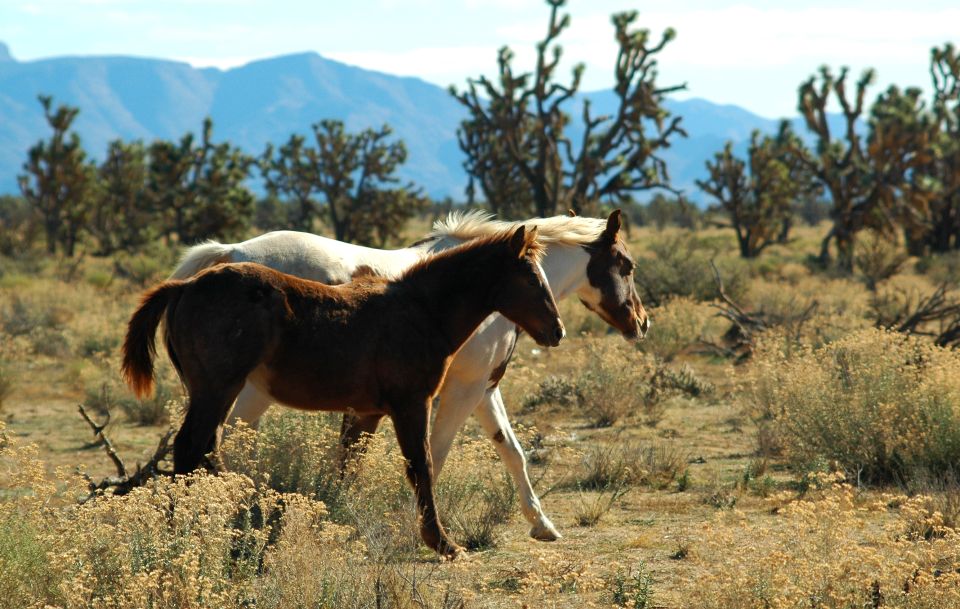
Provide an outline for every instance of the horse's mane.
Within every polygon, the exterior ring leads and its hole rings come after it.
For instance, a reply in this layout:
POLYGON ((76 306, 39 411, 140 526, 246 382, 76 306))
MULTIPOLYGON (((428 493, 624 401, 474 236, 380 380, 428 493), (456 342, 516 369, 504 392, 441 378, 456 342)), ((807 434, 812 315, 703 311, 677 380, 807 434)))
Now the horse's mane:
POLYGON ((465 212, 455 211, 434 223, 432 230, 426 239, 450 237, 466 240, 480 238, 511 230, 521 225, 538 227, 538 240, 545 245, 557 244, 564 245, 589 245, 597 240, 606 227, 606 220, 586 217, 557 216, 546 218, 536 218, 519 222, 510 222, 494 220, 492 215, 482 211, 474 210, 465 212))
MULTIPOLYGON (((435 265, 443 260, 456 256, 460 256, 472 252, 498 246, 508 247, 511 239, 516 229, 498 230, 488 234, 478 236, 460 245, 423 258, 410 267, 403 273, 402 278, 409 278, 435 265)), ((538 230, 537 238, 528 243, 527 250, 536 262, 540 263, 545 253, 545 246, 538 230)), ((507 225, 512 223, 501 223, 507 225)))

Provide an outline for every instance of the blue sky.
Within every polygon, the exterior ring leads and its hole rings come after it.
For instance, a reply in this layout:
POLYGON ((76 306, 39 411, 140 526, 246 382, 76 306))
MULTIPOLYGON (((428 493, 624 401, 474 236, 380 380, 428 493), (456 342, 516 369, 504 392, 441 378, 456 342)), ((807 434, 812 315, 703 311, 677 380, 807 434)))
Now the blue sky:
MULTIPOLYGON (((533 45, 544 33, 548 10, 543 0, 270 0, 0 0, 0 38, 20 61, 65 55, 132 55, 179 59, 198 66, 232 67, 262 57, 310 51, 351 64, 395 74, 417 76, 442 86, 464 83, 466 78, 495 70, 496 49, 506 43, 515 50, 519 67, 532 66, 533 45)), ((679 37, 661 54, 660 83, 689 83, 685 95, 739 105, 768 118, 794 114, 796 87, 821 64, 848 65, 857 73, 866 66, 877 67, 879 79, 874 93, 891 83, 929 87, 928 60, 930 47, 951 40, 960 45, 960 2, 939 0, 905 2, 844 0, 797 2, 675 0, 669 3, 640 0, 569 0, 572 25, 562 39, 566 57, 588 64, 583 87, 594 90, 611 85, 615 49, 609 15, 617 10, 640 10, 640 25, 658 34, 667 26, 675 27, 679 37)))

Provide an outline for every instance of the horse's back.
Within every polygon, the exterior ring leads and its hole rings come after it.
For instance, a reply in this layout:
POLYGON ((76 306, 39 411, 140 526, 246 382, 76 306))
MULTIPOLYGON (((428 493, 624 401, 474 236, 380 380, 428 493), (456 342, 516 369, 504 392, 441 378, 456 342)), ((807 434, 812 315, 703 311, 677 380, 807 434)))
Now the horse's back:
POLYGON ((231 262, 255 262, 289 274, 329 284, 339 284, 349 282, 359 267, 365 267, 375 274, 390 278, 398 277, 404 269, 420 259, 422 253, 412 248, 396 250, 381 250, 343 242, 314 234, 294 231, 273 231, 236 245, 231 253, 231 262))

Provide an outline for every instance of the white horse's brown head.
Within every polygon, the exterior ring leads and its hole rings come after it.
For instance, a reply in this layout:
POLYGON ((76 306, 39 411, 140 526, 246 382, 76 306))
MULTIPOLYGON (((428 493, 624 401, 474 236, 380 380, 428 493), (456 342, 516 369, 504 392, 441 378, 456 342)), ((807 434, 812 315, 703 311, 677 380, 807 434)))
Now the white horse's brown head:
POLYGON ((649 328, 649 319, 635 288, 633 273, 635 266, 624 241, 621 237, 622 221, 620 210, 614 210, 607 219, 606 228, 596 240, 585 248, 591 256, 587 266, 588 284, 577 292, 582 303, 616 329, 628 340, 636 340, 644 337, 649 328))

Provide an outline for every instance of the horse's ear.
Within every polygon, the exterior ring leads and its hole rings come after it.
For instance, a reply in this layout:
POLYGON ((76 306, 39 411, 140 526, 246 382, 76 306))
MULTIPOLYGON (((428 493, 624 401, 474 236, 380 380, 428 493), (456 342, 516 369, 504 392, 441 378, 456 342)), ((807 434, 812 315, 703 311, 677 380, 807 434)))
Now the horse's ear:
POLYGON ((604 233, 605 236, 612 240, 616 238, 622 226, 621 209, 616 209, 609 215, 604 233))
POLYGON ((577 215, 575 211, 572 208, 567 210, 569 211, 567 212, 569 217, 576 217, 577 215))
POLYGON ((533 243, 537 239, 538 233, 538 226, 534 225, 530 230, 526 232, 525 242, 529 245, 533 243))
POLYGON ((515 231, 510 240, 510 246, 513 253, 519 258, 524 258, 528 244, 525 225, 521 225, 515 231))

